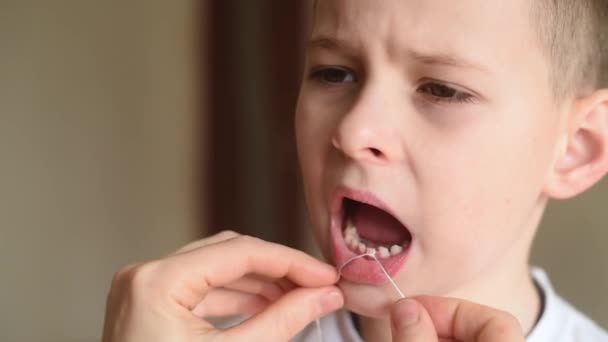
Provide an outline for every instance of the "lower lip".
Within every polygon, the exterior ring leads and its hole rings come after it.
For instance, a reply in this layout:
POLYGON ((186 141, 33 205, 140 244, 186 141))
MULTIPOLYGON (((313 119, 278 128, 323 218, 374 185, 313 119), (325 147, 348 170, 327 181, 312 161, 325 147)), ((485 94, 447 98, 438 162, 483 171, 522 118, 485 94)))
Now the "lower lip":
MULTIPOLYGON (((358 283, 379 285, 388 282, 388 280, 376 261, 372 258, 368 257, 361 257, 350 262, 341 270, 341 277, 347 280, 358 283)), ((359 255, 348 248, 343 237, 342 227, 341 222, 334 221, 331 226, 330 231, 332 251, 335 263, 339 267, 349 260, 359 255)), ((391 278, 403 267, 413 241, 411 241, 408 247, 404 249, 402 253, 385 259, 377 258, 391 278)))

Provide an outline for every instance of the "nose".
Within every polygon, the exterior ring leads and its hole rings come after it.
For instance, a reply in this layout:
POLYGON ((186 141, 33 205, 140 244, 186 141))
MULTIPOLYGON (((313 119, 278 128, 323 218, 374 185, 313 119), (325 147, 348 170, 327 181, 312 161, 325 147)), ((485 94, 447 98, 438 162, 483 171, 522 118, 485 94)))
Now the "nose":
POLYGON ((390 100, 386 94, 380 94, 369 91, 360 98, 340 120, 332 137, 332 143, 334 147, 348 157, 359 162, 376 163, 384 163, 402 160, 404 156, 404 146, 399 132, 403 126, 402 113, 395 107, 395 102, 390 100))

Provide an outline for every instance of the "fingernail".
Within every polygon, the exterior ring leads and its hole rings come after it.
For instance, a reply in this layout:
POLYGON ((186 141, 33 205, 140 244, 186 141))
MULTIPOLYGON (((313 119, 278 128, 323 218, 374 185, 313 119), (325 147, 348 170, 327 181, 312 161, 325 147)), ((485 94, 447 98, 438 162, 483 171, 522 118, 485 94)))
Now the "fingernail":
POLYGON ((320 301, 323 312, 326 313, 339 309, 343 304, 343 298, 340 292, 335 290, 333 290, 327 293, 326 293, 321 297, 320 301))
POLYGON ((410 299, 404 299, 395 304, 393 311, 392 318, 393 323, 395 327, 402 328, 408 327, 414 325, 419 321, 420 317, 420 312, 418 304, 414 300, 410 299))

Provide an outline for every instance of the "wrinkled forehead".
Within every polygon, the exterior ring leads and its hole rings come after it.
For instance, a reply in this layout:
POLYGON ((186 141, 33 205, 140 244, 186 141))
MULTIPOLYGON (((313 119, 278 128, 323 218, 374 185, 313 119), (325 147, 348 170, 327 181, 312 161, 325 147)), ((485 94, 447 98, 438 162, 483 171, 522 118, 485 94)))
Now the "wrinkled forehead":
POLYGON ((502 56, 506 61, 513 56, 504 56, 525 49, 536 48, 540 46, 532 29, 531 20, 530 0, 384 0, 380 1, 360 0, 319 0, 316 4, 312 34, 312 40, 321 37, 345 41, 355 47, 368 48, 381 46, 395 53, 402 48, 437 51, 474 55, 495 61, 502 56))

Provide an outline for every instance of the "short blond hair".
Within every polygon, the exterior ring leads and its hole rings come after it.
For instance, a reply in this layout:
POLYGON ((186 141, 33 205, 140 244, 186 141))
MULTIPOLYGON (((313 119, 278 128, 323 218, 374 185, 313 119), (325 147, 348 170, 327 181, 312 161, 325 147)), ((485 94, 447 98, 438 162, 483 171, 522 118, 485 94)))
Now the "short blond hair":
POLYGON ((607 28, 608 0, 533 0, 532 19, 538 29, 539 36, 551 65, 551 81, 556 96, 563 97, 570 95, 581 95, 586 92, 608 86, 607 36, 608 32, 607 28))
MULTIPOLYGON (((556 99, 572 95, 579 95, 600 88, 608 88, 608 0, 531 0, 533 6, 531 19, 537 30, 550 64, 551 72, 551 82, 556 99)), ((318 0, 313 0, 313 16, 317 9, 318 0)))

